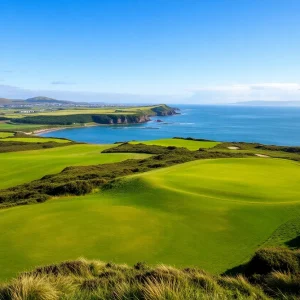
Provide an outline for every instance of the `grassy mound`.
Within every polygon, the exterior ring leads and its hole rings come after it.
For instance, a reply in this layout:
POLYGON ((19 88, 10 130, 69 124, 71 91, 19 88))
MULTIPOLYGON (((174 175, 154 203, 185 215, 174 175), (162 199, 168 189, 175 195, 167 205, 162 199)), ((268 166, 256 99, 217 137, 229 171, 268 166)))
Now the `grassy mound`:
POLYGON ((142 263, 138 263, 132 267, 125 265, 117 265, 110 263, 106 263, 99 261, 90 261, 82 259, 74 261, 67 261, 60 264, 41 267, 31 272, 21 274, 18 278, 7 284, 2 286, 0 290, 0 297, 5 300, 8 299, 43 299, 47 300, 66 299, 146 299, 150 300, 181 299, 259 299, 269 299, 260 287, 252 285, 242 276, 234 278, 227 277, 213 276, 195 268, 177 269, 169 266, 161 265, 154 267, 149 267, 142 263))
POLYGON ((133 267, 123 264, 105 263, 101 261, 81 259, 54 264, 36 268, 32 271, 20 274, 18 278, 0 286, 0 298, 4 300, 13 299, 88 299, 128 299, 163 300, 168 299, 172 300, 197 299, 201 300, 214 299, 250 299, 254 300, 273 299, 300 299, 300 275, 299 271, 300 259, 300 252, 281 248, 260 249, 244 267, 243 272, 235 275, 212 275, 198 268, 177 268, 165 265, 149 266, 142 262, 136 263, 133 267))
POLYGON ((73 196, 52 200, 43 204, 0 210, 0 225, 2 232, 0 239, 1 248, 0 265, 4 267, 0 271, 0 278, 9 278, 18 272, 35 266, 63 260, 71 260, 83 255, 90 259, 101 256, 106 261, 124 262, 132 264, 139 260, 154 264, 162 262, 178 266, 200 266, 210 272, 219 273, 244 262, 258 247, 266 241, 278 227, 300 213, 299 165, 292 161, 276 159, 246 158, 226 158, 201 160, 186 163, 131 176, 116 180, 100 192, 78 197, 73 196))

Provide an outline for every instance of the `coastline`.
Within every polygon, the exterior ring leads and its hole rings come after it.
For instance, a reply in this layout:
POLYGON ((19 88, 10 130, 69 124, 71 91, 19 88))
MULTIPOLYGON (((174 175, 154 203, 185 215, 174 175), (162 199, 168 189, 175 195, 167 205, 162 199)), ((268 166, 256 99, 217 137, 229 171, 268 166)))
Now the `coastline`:
POLYGON ((67 129, 77 128, 81 128, 92 127, 99 126, 99 124, 92 124, 88 125, 79 126, 65 127, 58 127, 43 129, 36 130, 28 134, 36 135, 39 136, 39 135, 56 131, 67 129))

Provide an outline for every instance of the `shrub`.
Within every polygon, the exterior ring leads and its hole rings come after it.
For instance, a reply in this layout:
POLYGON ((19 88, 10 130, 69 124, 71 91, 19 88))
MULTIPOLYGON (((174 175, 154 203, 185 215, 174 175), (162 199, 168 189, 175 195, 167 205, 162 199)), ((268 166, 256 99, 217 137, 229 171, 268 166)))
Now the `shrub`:
POLYGON ((284 248, 266 248, 264 249, 259 249, 255 254, 248 264, 247 264, 245 268, 245 272, 248 276, 255 274, 267 274, 273 271, 287 272, 294 273, 294 274, 299 272, 299 260, 296 253, 291 250, 284 248))
POLYGON ((52 195, 65 195, 69 194, 74 195, 83 195, 92 191, 92 186, 86 181, 82 181, 76 180, 78 181, 72 181, 65 184, 60 185, 55 187, 52 191, 48 192, 52 195))

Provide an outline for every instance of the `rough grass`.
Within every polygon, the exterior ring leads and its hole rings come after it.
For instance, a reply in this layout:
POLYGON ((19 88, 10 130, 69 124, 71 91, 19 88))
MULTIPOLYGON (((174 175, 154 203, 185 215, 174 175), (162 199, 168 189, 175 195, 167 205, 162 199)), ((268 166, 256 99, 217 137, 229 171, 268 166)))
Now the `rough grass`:
POLYGON ((142 154, 105 154, 100 152, 112 146, 107 145, 105 146, 81 144, 79 145, 75 145, 49 149, 27 151, 6 153, 0 153, 0 163, 1 167, 0 178, 0 189, 6 188, 41 178, 45 175, 60 172, 66 167, 70 166, 99 164, 104 163, 111 163, 120 161, 131 158, 142 158, 146 156, 142 154))
POLYGON ((89 261, 81 258, 80 260, 64 262, 60 264, 47 266, 22 274, 16 279, 4 285, 0 289, 0 295, 4 300, 9 299, 38 299, 45 300, 68 299, 115 299, 174 300, 194 299, 205 300, 212 299, 249 299, 258 300, 268 299, 268 297, 260 287, 250 284, 247 279, 241 276, 233 278, 210 275, 198 269, 176 269, 172 267, 161 265, 150 267, 142 263, 138 263, 131 267, 124 265, 119 265, 97 261, 89 261))
POLYGON ((283 158, 298 161, 300 161, 300 147, 281 146, 269 145, 265 145, 257 143, 234 142, 222 142, 213 147, 211 151, 219 151, 235 153, 250 153, 264 155, 277 158, 283 158), (237 148, 237 150, 233 150, 229 149, 231 147, 237 148))
POLYGON ((234 299, 266 300, 271 299, 300 299, 300 275, 299 271, 300 259, 300 251, 293 251, 282 248, 267 248, 258 250, 248 263, 244 265, 244 269, 235 275, 212 275, 198 268, 177 268, 165 265, 150 266, 142 262, 136 263, 133 267, 123 264, 105 263, 101 261, 81 259, 43 266, 27 272, 22 273, 16 278, 0 286, 0 298, 4 300, 43 299, 47 300, 62 299, 130 299, 153 300, 162 299, 178 300, 193 299, 197 300, 234 299))
POLYGON ((300 213, 299 165, 292 161, 276 159, 244 158, 227 158, 195 161, 124 178, 116 181, 103 191, 82 197, 66 197, 41 204, 0 210, 0 225, 2 232, 0 238, 1 250, 0 263, 2 267, 0 274, 1 278, 9 278, 18 272, 35 266, 78 257, 83 255, 91 259, 101 256, 104 260, 131 263, 141 260, 153 264, 161 262, 178 266, 197 266, 214 273, 220 273, 245 261, 274 231, 277 227, 300 213))
POLYGON ((199 148, 208 149, 206 148, 211 148, 219 144, 218 142, 208 141, 199 141, 180 139, 158 139, 160 140, 155 140, 139 142, 130 142, 131 144, 135 144, 142 143, 148 145, 154 145, 165 146, 165 147, 169 146, 182 147, 186 148, 190 150, 198 150, 199 148))
POLYGON ((300 217, 296 217, 289 220, 277 228, 264 244, 264 246, 274 246, 285 245, 290 247, 291 248, 300 248, 300 217))

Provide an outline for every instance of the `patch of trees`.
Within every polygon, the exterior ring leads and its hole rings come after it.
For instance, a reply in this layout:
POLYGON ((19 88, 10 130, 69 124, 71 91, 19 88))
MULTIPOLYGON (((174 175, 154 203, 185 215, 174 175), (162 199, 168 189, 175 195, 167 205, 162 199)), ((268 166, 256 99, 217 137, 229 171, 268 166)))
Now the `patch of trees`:
POLYGON ((180 139, 184 140, 199 141, 214 142, 216 141, 205 139, 200 139, 189 137, 186 138, 182 137, 173 137, 173 139, 180 139))

